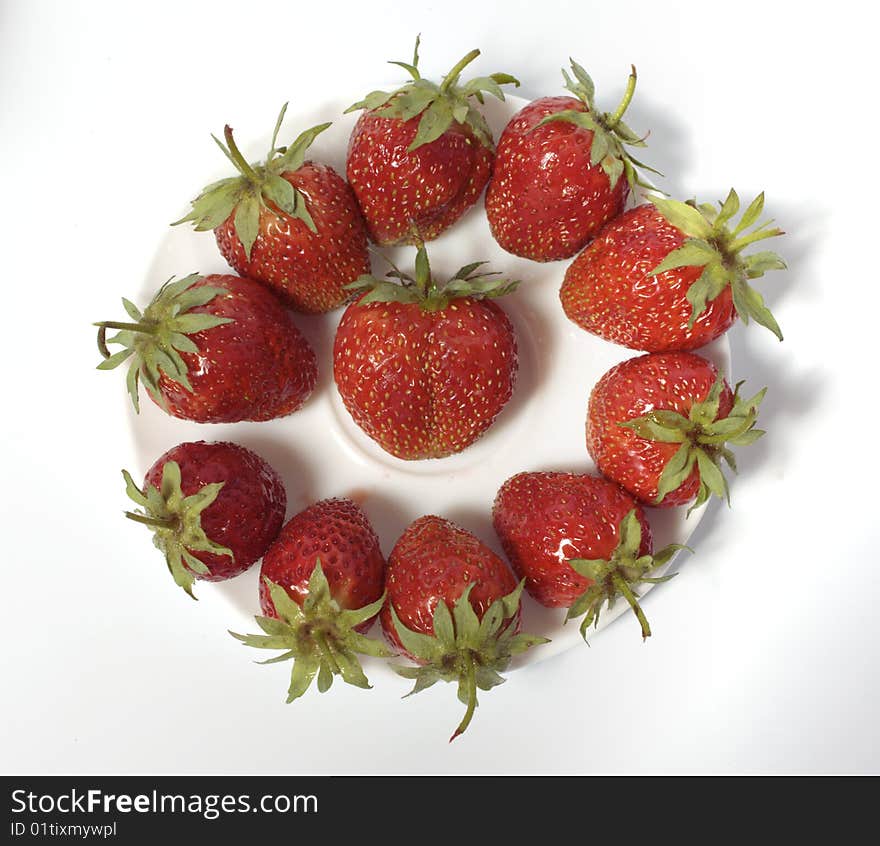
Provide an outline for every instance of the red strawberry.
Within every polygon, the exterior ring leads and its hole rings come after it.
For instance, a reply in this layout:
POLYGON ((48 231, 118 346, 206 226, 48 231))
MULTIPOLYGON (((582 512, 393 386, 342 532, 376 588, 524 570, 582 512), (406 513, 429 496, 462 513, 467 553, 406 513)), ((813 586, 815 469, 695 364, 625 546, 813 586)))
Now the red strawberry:
POLYGON ((595 112, 593 82, 581 66, 571 61, 576 82, 563 70, 566 86, 578 99, 560 96, 537 99, 520 110, 506 126, 499 141, 493 175, 484 201, 491 230, 498 244, 510 253, 538 261, 565 259, 579 252, 603 225, 621 212, 629 193, 637 185, 649 186, 636 173, 636 167, 652 170, 630 156, 624 147, 646 145, 621 119, 633 96, 637 75, 633 67, 623 100, 613 114, 595 112))
POLYGON ((512 394, 517 368, 517 349, 513 329, 503 309, 487 299, 508 293, 516 285, 478 272, 481 262, 462 267, 445 285, 433 281, 424 247, 419 248, 414 279, 397 271, 390 273, 400 284, 363 277, 358 284, 372 290, 347 308, 339 325, 334 346, 334 376, 343 402, 357 424, 386 451, 401 459, 439 458, 458 452, 470 445, 489 427, 512 394))
POLYGON ((586 613, 580 631, 585 636, 590 624, 597 625, 602 604, 607 600, 609 607, 620 595, 629 603, 641 624, 643 639, 651 635, 650 627, 637 601, 636 585, 667 580, 672 577, 650 578, 647 574, 666 564, 681 546, 671 545, 654 555, 651 529, 639 504, 617 485, 603 478, 562 472, 519 473, 503 484, 495 500, 493 514, 495 530, 516 573, 525 579, 525 589, 545 607, 569 607, 568 620, 586 613))
POLYGON ((720 467, 721 458, 735 471, 734 455, 724 444, 749 445, 765 433, 755 427, 758 409, 766 389, 746 401, 739 396, 740 382, 734 392, 712 363, 690 352, 652 353, 624 361, 607 372, 594 387, 590 397, 586 429, 588 450, 601 472, 643 502, 664 507, 685 504, 696 497, 692 510, 705 502, 711 493, 729 500, 728 486, 720 467))
POLYGON ((175 417, 201 422, 224 423, 245 420, 263 421, 296 412, 312 392, 318 375, 315 354, 277 298, 263 287, 250 279, 219 275, 201 277, 196 274, 163 285, 143 313, 125 298, 123 304, 133 322, 99 322, 98 346, 105 358, 97 369, 112 369, 132 357, 128 372, 127 385, 135 410, 139 410, 138 385, 142 380, 152 400, 175 417), (120 344, 125 348, 111 355, 106 344, 120 344), (104 337, 108 328, 121 330, 111 338, 104 337))
POLYGON ((346 499, 327 499, 314 504, 291 519, 265 555, 261 569, 260 602, 264 616, 255 618, 265 635, 232 635, 247 645, 258 648, 285 650, 283 654, 265 663, 294 659, 288 696, 288 704, 306 692, 316 674, 321 693, 329 689, 336 674, 346 682, 364 688, 370 687, 355 653, 382 657, 391 654, 384 645, 363 636, 384 603, 383 587, 385 566, 378 539, 367 517, 356 504, 346 499))
POLYGON ((340 306, 349 296, 345 286, 370 269, 363 219, 349 185, 330 167, 304 159, 309 145, 331 124, 325 123, 305 131, 288 147, 277 148, 277 136, 288 104, 284 105, 277 121, 266 161, 249 165, 238 149, 229 126, 224 127, 226 146, 214 138, 241 175, 210 184, 192 204, 192 211, 175 224, 192 221, 197 231, 213 230, 222 255, 237 272, 263 283, 283 297, 291 308, 304 313, 322 313, 340 306))
POLYGON ((473 96, 482 104, 484 91, 504 101, 501 84, 520 84, 509 74, 497 73, 459 85, 460 72, 481 53, 475 49, 462 58, 439 85, 422 78, 418 72, 418 38, 412 63, 394 62, 409 71, 412 81, 393 92, 374 91, 346 111, 365 109, 351 136, 346 173, 363 212, 371 239, 380 245, 413 244, 434 239, 475 203, 490 177, 494 152, 492 134, 481 113, 469 101, 473 96))
MULTIPOLYGON (((343 610, 358 609, 379 599, 384 589, 385 562, 376 533, 363 510, 349 499, 334 498, 319 501, 293 517, 284 527, 279 536, 264 558, 261 571, 260 604, 265 616, 277 617, 266 582, 270 581, 282 587, 301 606, 308 595, 308 581, 319 558, 334 598, 343 610)), ((369 620, 359 628, 365 632, 369 627, 369 620)))
POLYGON ((566 315, 579 326, 605 339, 640 351, 693 350, 722 335, 738 315, 747 323, 750 317, 782 338, 779 327, 757 291, 747 283, 768 270, 785 268, 783 260, 773 252, 759 252, 744 257, 740 252, 751 243, 783 233, 768 222, 747 233, 762 212, 764 200, 761 193, 745 211, 735 229, 727 226, 741 205, 733 189, 718 211, 708 204, 698 206, 650 196, 651 203, 630 210, 606 225, 597 237, 568 268, 560 295, 566 315))
POLYGON ((162 455, 147 472, 142 489, 137 487, 128 471, 123 471, 127 494, 141 509, 136 512, 126 512, 126 517, 151 527, 154 533, 154 543, 164 553, 168 567, 176 583, 191 596, 194 578, 212 581, 228 579, 243 572, 261 557, 277 536, 283 522, 286 505, 286 493, 278 474, 257 454, 237 444, 225 442, 208 443, 199 441, 180 444, 162 455))
POLYGON ((421 666, 393 668, 403 677, 415 680, 414 693, 441 681, 457 682, 459 699, 468 707, 451 740, 466 730, 477 704, 477 689, 488 690, 505 680, 498 674, 508 668, 511 657, 547 640, 518 633, 522 582, 518 586, 507 565, 475 536, 447 520, 434 516, 423 516, 411 524, 400 537, 390 555, 386 585, 388 599, 380 617, 385 634, 396 647, 421 666))

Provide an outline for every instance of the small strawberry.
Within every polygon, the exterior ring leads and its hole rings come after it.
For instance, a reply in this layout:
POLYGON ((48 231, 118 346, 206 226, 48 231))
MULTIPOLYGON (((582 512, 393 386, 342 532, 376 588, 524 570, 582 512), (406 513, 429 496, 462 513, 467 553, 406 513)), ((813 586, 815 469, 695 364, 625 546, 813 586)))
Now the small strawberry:
POLYGON ((98 322, 98 347, 105 359, 97 369, 113 369, 131 357, 127 379, 128 390, 136 412, 139 408, 139 381, 144 384, 151 399, 173 416, 198 422, 225 423, 245 420, 264 421, 296 412, 312 392, 318 375, 315 354, 280 302, 271 292, 250 279, 223 275, 201 276, 194 274, 162 286, 143 313, 125 298, 123 304, 132 322, 98 322), (111 355, 107 344, 120 344, 125 348, 111 355), (106 339, 107 328, 120 330, 115 336, 106 339))
POLYGON ((477 704, 477 689, 488 690, 506 680, 498 674, 506 670, 512 657, 547 639, 518 633, 522 584, 518 585, 507 565, 475 536, 451 522, 436 516, 423 516, 411 524, 400 537, 390 555, 386 581, 387 599, 380 618, 386 637, 419 667, 398 666, 394 668, 402 677, 415 680, 414 694, 440 681, 457 682, 459 700, 467 706, 465 716, 449 740, 453 740, 468 727, 477 704))
POLYGON ((304 159, 314 139, 331 125, 327 122, 304 131, 289 147, 277 147, 277 136, 287 108, 286 103, 278 117, 266 161, 249 164, 236 146, 230 126, 224 127, 225 144, 214 138, 240 175, 209 184, 192 204, 192 211, 173 225, 191 221, 197 231, 213 230, 222 255, 237 272, 264 284, 283 297, 291 308, 304 313, 322 313, 338 307, 350 296, 344 287, 370 268, 364 223, 349 185, 331 167, 304 159))
POLYGON ((492 178, 487 190, 485 204, 491 231, 498 244, 510 253, 537 261, 559 260, 575 255, 604 224, 622 212, 628 195, 638 185, 650 187, 637 173, 636 167, 654 171, 628 154, 625 147, 646 145, 621 119, 635 91, 636 71, 633 67, 623 99, 614 113, 597 113, 594 106, 594 84, 585 70, 572 60, 573 81, 564 69, 565 86, 576 98, 560 96, 539 98, 525 106, 508 122, 499 141, 492 178))
POLYGON ((724 378, 708 360, 690 352, 650 353, 624 361, 607 372, 594 387, 590 397, 586 428, 587 447, 599 470, 644 503, 665 506, 681 505, 695 499, 690 511, 706 502, 710 494, 729 499, 728 485, 720 467, 721 458, 735 471, 734 455, 724 444, 748 445, 765 433, 755 427, 758 409, 767 388, 746 401, 739 396, 740 381, 733 392, 724 378))
POLYGON ((367 517, 355 503, 346 499, 327 499, 314 504, 290 520, 265 555, 261 569, 260 604, 264 615, 255 618, 265 635, 231 634, 246 645, 257 648, 285 650, 282 654, 264 663, 294 659, 287 702, 291 702, 305 693, 316 675, 319 691, 326 692, 337 674, 346 682, 362 688, 370 687, 355 653, 384 657, 392 654, 382 643, 363 637, 385 601, 383 589, 385 566, 378 539, 367 517))
POLYGON ((485 432, 512 395, 517 369, 517 348, 513 329, 504 311, 489 299, 508 293, 517 285, 477 271, 482 262, 463 266, 447 283, 439 284, 433 279, 424 247, 420 247, 416 258, 414 279, 396 270, 388 274, 395 282, 363 277, 355 284, 370 291, 347 308, 338 327, 334 347, 334 375, 341 397, 353 420, 386 451, 401 459, 441 458, 463 450, 485 432))
POLYGON ((243 572, 260 559, 277 536, 283 522, 286 505, 286 492, 278 475, 270 465, 254 452, 234 443, 197 441, 180 444, 163 454, 148 471, 142 488, 138 488, 127 471, 123 471, 127 494, 141 509, 136 512, 124 512, 128 518, 151 527, 154 533, 154 543, 165 555, 167 565, 176 583, 193 599, 192 586, 196 578, 211 581, 225 580, 243 572))
POLYGON ((641 624, 643 639, 651 635, 650 628, 637 599, 636 586, 668 580, 671 576, 652 578, 648 574, 669 562, 681 546, 673 544, 654 554, 651 529, 639 504, 617 485, 601 477, 560 472, 525 472, 512 477, 499 490, 493 509, 493 520, 496 532, 515 572, 525 579, 525 589, 544 606, 569 608, 566 621, 586 613, 580 631, 585 638, 588 626, 598 624, 601 607, 607 600, 609 609, 621 595, 630 605, 641 624))
POLYGON ((742 251, 752 243, 784 233, 767 221, 748 231, 762 213, 764 198, 762 193, 750 204, 735 227, 728 225, 741 206, 732 188, 719 210, 708 204, 697 205, 650 196, 651 203, 634 208, 609 223, 568 268, 560 295, 565 314, 579 326, 607 340, 646 352, 696 349, 723 334, 739 315, 746 324, 752 318, 782 339, 781 330, 759 294, 748 282, 768 270, 785 268, 785 264, 776 253, 765 251, 742 256, 742 251))
POLYGON ((411 244, 434 239, 475 203, 490 177, 494 153, 493 138, 485 119, 469 99, 484 103, 484 91, 504 101, 503 84, 520 85, 510 74, 498 73, 459 84, 461 71, 481 53, 474 49, 461 59, 439 85, 422 78, 418 70, 418 37, 412 63, 393 62, 408 71, 413 80, 394 92, 374 91, 346 111, 365 109, 352 134, 348 151, 347 176, 365 217, 370 238, 380 245, 411 244))

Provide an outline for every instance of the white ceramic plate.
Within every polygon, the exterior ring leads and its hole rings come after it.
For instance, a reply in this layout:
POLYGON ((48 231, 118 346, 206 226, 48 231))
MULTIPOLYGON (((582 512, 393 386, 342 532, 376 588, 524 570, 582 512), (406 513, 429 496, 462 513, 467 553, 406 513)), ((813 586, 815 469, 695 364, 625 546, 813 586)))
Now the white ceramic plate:
MULTIPOLYGON (((386 556, 408 523, 425 514, 439 514, 468 529, 501 554, 491 521, 491 508, 497 490, 506 479, 521 471, 554 470, 596 472, 585 446, 585 418, 588 396, 594 384, 611 366, 637 353, 598 339, 567 321, 557 296, 568 261, 538 264, 506 254, 492 239, 481 200, 457 224, 428 246, 432 269, 442 277, 470 261, 489 260, 489 267, 523 283, 516 292, 500 301, 516 328, 519 350, 519 375, 513 398, 483 438, 459 455, 439 460, 408 462, 389 456, 355 426, 341 402, 332 377, 332 343, 342 310, 318 317, 298 317, 297 322, 316 350, 319 366, 318 387, 303 409, 288 417, 270 422, 202 425, 173 419, 143 396, 141 415, 126 410, 133 429, 140 475, 165 451, 180 442, 202 439, 235 441, 255 450, 280 472, 288 491, 288 516, 327 496, 347 496, 359 502, 374 524, 386 556)), ((157 287, 171 276, 231 272, 217 250, 213 234, 169 226, 144 281, 140 302, 145 304, 157 287)), ((335 123, 317 139, 309 155, 344 174, 348 138, 358 116, 341 114, 350 102, 339 100, 305 111, 291 106, 278 140, 284 144, 306 128, 327 120, 335 123)), ((582 644, 577 621, 562 627, 565 610, 543 608, 524 593, 523 630, 551 638, 551 643, 529 650, 517 663, 530 663, 582 644)), ((258 565, 230 582, 196 584, 201 601, 227 603, 230 629, 253 630, 252 614, 258 613, 258 565)), ((685 543, 703 516, 705 506, 685 518, 685 509, 648 509, 657 548, 672 542, 685 543)), ((228 175, 228 164, 211 142, 207 127, 204 140, 206 168, 190 186, 182 186, 182 200, 212 181, 228 175)), ((497 139, 509 118, 527 102, 512 95, 504 104, 491 99, 483 109, 497 139)), ((268 146, 269 136, 247 138, 257 128, 240 127, 236 139, 250 160, 258 159, 268 146)), ((726 373, 730 374, 729 346, 725 337, 701 351, 726 373)), ((402 269, 411 269, 416 249, 407 247, 384 251, 402 269)), ((603 609, 599 631, 629 608, 620 600, 611 610, 603 609)), ((377 252, 373 259, 374 274, 381 275, 388 267, 377 252)), ((373 676, 382 673, 373 661, 367 662, 373 676)), ((264 124, 270 130, 275 115, 268 113, 264 124)), ((633 637, 638 637, 636 620, 632 619, 633 637)))

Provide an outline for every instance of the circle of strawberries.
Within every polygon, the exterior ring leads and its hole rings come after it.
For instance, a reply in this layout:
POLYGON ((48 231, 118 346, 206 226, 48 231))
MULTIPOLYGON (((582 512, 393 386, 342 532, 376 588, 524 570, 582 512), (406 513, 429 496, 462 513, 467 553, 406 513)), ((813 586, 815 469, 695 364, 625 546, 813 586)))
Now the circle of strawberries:
POLYGON ((238 276, 193 274, 165 282, 143 309, 123 298, 127 320, 96 323, 103 371, 128 363, 127 390, 137 412, 142 392, 172 416, 202 423, 270 420, 297 412, 315 388, 320 363, 291 315, 345 308, 333 347, 334 382, 353 421, 384 450, 403 460, 439 459, 466 449, 487 430, 514 393, 518 345, 502 299, 519 285, 474 260, 445 280, 433 275, 426 246, 484 197, 491 236, 508 253, 540 262, 573 258, 562 279, 559 301, 568 319, 587 332, 642 353, 610 369, 593 388, 586 413, 585 444, 599 474, 525 470, 502 483, 492 508, 493 525, 507 562, 473 534, 438 515, 426 514, 409 525, 386 558, 367 515, 350 499, 322 499, 283 524, 286 494, 279 476, 260 456, 237 444, 181 443, 154 462, 141 486, 124 470, 126 494, 136 507, 125 516, 149 528, 174 580, 192 598, 194 581, 230 579, 260 560, 258 634, 231 633, 244 645, 277 652, 265 662, 292 661, 288 703, 302 696, 314 682, 323 693, 335 679, 369 688, 359 655, 410 660, 393 668, 419 691, 441 681, 454 682, 465 711, 452 740, 471 724, 478 693, 500 684, 512 658, 547 641, 521 631, 521 592, 545 606, 565 608, 584 635, 616 601, 629 604, 646 639, 652 631, 638 600, 641 587, 672 578, 661 573, 682 545, 655 549, 644 507, 701 506, 713 495, 730 501, 726 470, 737 469, 731 446, 746 446, 764 434, 755 424, 764 389, 749 397, 695 351, 725 333, 737 319, 756 321, 782 339, 781 329, 751 281, 786 265, 776 253, 750 247, 782 231, 762 219, 763 193, 743 208, 734 189, 718 205, 671 199, 646 181, 652 169, 631 154, 647 140, 622 120, 637 88, 634 66, 617 108, 602 112, 589 73, 573 59, 563 74, 566 96, 545 96, 527 104, 510 119, 496 143, 479 106, 519 80, 505 72, 461 80, 480 51, 469 51, 438 84, 420 75, 418 37, 411 61, 395 61, 411 78, 395 91, 371 91, 346 111, 362 111, 350 138, 345 177, 307 155, 329 123, 305 129, 288 145, 279 141, 287 106, 279 114, 265 160, 248 162, 228 125, 216 143, 231 165, 230 175, 204 188, 178 223, 214 233, 219 250, 238 276), (389 269, 383 278, 372 276, 368 240, 380 246, 410 244, 416 248, 412 270, 389 269), (367 636, 378 619, 385 640, 367 636), (640 188, 645 202, 624 209, 640 188))

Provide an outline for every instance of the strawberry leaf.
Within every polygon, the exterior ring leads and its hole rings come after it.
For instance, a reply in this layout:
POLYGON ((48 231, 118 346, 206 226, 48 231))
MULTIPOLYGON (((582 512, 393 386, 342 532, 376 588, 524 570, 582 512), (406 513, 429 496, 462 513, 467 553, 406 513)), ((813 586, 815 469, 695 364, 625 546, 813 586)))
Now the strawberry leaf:
MULTIPOLYGON (((136 323, 99 322, 95 324, 98 328, 98 347, 105 359, 97 367, 103 370, 113 369, 130 358, 131 362, 126 379, 127 389, 135 409, 139 411, 138 386, 141 381, 161 406, 167 409, 159 384, 163 374, 186 389, 191 390, 186 364, 179 352, 193 353, 198 351, 197 344, 187 336, 209 330, 233 320, 208 313, 191 312, 190 309, 208 304, 216 298, 227 294, 227 289, 217 286, 204 286, 194 287, 201 278, 197 273, 178 280, 165 282, 136 323), (107 348, 108 344, 120 345, 126 348, 112 355, 107 348), (108 339, 105 332, 111 328, 119 329, 118 334, 108 339)), ((125 299, 123 304, 129 316, 140 315, 139 309, 125 299)))
POLYGON ((655 555, 639 555, 642 538, 642 532, 636 509, 632 509, 623 518, 618 526, 618 544, 610 558, 593 560, 581 559, 570 559, 567 563, 580 575, 592 582, 568 609, 566 621, 584 616, 580 629, 584 640, 590 626, 597 626, 603 604, 610 608, 619 597, 623 597, 630 605, 641 625, 643 640, 651 635, 650 626, 638 603, 635 588, 642 583, 654 583, 671 579, 672 575, 659 578, 648 577, 650 573, 668 564, 678 550, 690 548, 679 545, 669 545, 655 555))
POLYGON ((292 184, 287 180, 276 174, 270 174, 268 177, 263 189, 263 195, 280 210, 289 215, 295 214, 297 200, 296 192, 292 184))
POLYGON ((507 669, 512 656, 546 641, 543 637, 515 634, 515 621, 519 614, 519 604, 524 582, 520 582, 515 590, 506 596, 495 600, 480 620, 469 601, 473 583, 465 589, 455 602, 451 612, 443 600, 439 600, 434 611, 431 634, 412 631, 400 621, 393 603, 390 607, 392 619, 397 635, 406 652, 418 660, 422 666, 394 666, 398 674, 415 682, 409 696, 427 688, 439 681, 457 683, 458 697, 467 707, 465 715, 451 739, 455 738, 467 728, 477 704, 477 689, 488 690, 504 681, 500 673, 507 669))
POLYGON ((440 137, 449 127, 453 121, 452 106, 447 99, 435 99, 422 113, 416 136, 408 148, 409 153, 424 144, 428 144, 440 137))
POLYGON ((650 274, 654 275, 688 266, 705 266, 704 274, 688 288, 687 297, 693 308, 688 324, 690 329, 709 303, 730 287, 735 310, 746 325, 752 319, 769 329, 782 341, 782 334, 777 322, 765 304, 762 296, 748 284, 748 280, 760 277, 767 271, 785 269, 787 264, 776 253, 768 251, 745 255, 741 252, 752 243, 783 234, 781 229, 770 227, 770 220, 744 235, 760 216, 764 203, 763 192, 751 203, 733 230, 728 225, 740 209, 739 195, 732 189, 718 210, 709 204, 683 203, 653 196, 648 197, 665 219, 688 237, 680 248, 670 251, 650 274))
POLYGON ((124 512, 128 518, 148 526, 154 533, 153 544, 163 552, 167 566, 177 584, 193 599, 192 586, 196 575, 210 575, 210 569, 194 554, 199 551, 234 558, 232 550, 214 542, 206 535, 202 525, 202 515, 216 500, 224 486, 222 482, 205 485, 195 494, 185 497, 183 493, 181 472, 177 461, 168 461, 163 465, 160 487, 147 484, 144 489, 138 488, 127 471, 122 471, 127 496, 139 507, 136 512, 124 512))
POLYGON ((259 231, 259 227, 261 204, 259 199, 253 192, 243 195, 236 208, 234 219, 234 227, 244 249, 246 256, 250 261, 251 251, 259 231))
POLYGON ((387 92, 379 90, 374 90, 365 96, 362 100, 355 103, 345 109, 343 113, 346 114, 360 110, 375 110, 387 103, 394 96, 393 92, 387 92))
POLYGON ((724 444, 745 445, 752 443, 765 433, 755 428, 758 409, 767 391, 763 389, 749 399, 740 398, 739 391, 742 383, 737 384, 731 409, 725 417, 718 418, 725 381, 719 372, 704 400, 692 403, 687 419, 676 412, 655 409, 645 415, 617 424, 633 431, 637 437, 652 441, 681 444, 673 456, 668 460, 659 477, 655 504, 661 503, 666 496, 679 488, 696 468, 701 480, 696 502, 690 510, 699 506, 712 494, 729 501, 729 489, 720 467, 721 459, 736 471, 734 456, 724 444))
POLYGON ((215 141, 238 172, 238 176, 221 180, 206 187, 192 203, 191 212, 171 225, 192 222, 196 231, 216 229, 232 216, 235 233, 241 242, 248 260, 260 231, 261 209, 270 204, 277 212, 303 221, 313 233, 317 231, 304 197, 281 174, 298 171, 304 164, 306 152, 317 137, 332 124, 324 123, 305 130, 287 147, 277 148, 277 138, 287 107, 285 103, 276 121, 267 161, 251 164, 246 161, 235 143, 230 126, 225 128, 226 145, 212 135, 215 141))
POLYGON ((623 99, 614 112, 598 113, 594 107, 595 85, 583 67, 570 59, 574 82, 566 70, 562 71, 566 88, 584 103, 586 110, 568 109, 547 115, 530 131, 555 122, 569 123, 592 133, 590 152, 590 167, 600 167, 607 177, 611 190, 615 188, 621 176, 625 175, 630 188, 633 192, 637 186, 657 190, 639 174, 639 170, 643 169, 658 173, 632 157, 627 150, 627 146, 646 147, 644 138, 637 134, 621 120, 633 97, 637 78, 635 68, 632 67, 623 99))
POLYGON ((382 118, 407 121, 421 115, 416 135, 407 150, 411 152, 438 139, 454 122, 469 126, 481 144, 491 149, 493 145, 491 132, 483 117, 471 104, 472 98, 483 104, 485 92, 504 101, 503 85, 512 84, 518 87, 519 81, 508 73, 497 73, 474 79, 460 85, 458 80, 464 67, 480 55, 478 50, 472 50, 461 59, 439 85, 422 78, 418 70, 418 44, 412 62, 395 61, 390 63, 405 69, 411 78, 404 86, 391 92, 374 91, 349 107, 346 111, 367 110, 382 118))
POLYGON ((647 199, 654 204, 666 220, 686 235, 704 241, 712 235, 712 224, 696 207, 685 203, 652 195, 648 195, 647 199))
POLYGON ((593 80, 584 68, 574 60, 570 58, 570 65, 576 81, 574 84, 564 69, 562 71, 565 82, 565 87, 581 100, 592 110, 595 93, 595 86, 593 80))
POLYGON ((410 276, 394 268, 386 274, 388 279, 379 279, 366 274, 345 287, 350 290, 369 290, 358 302, 361 306, 376 302, 397 302, 418 305, 425 310, 434 311, 445 308, 454 300, 462 298, 483 299, 503 296, 515 290, 520 282, 499 278, 499 274, 491 272, 475 272, 487 262, 474 262, 463 267, 448 281, 438 284, 432 277, 426 249, 422 244, 416 254, 414 276, 410 276))
POLYGON ((653 276, 672 269, 687 266, 704 266, 719 259, 718 253, 704 240, 698 238, 686 239, 683 246, 670 252, 648 275, 653 276))
POLYGON ((387 658, 392 653, 383 643, 366 638, 353 628, 378 613, 385 601, 385 596, 361 609, 342 611, 333 596, 318 558, 310 576, 307 594, 301 606, 282 586, 265 579, 278 619, 256 616, 256 623, 268 636, 229 632, 247 647, 284 650, 281 655, 260 663, 273 663, 292 660, 291 678, 287 699, 288 704, 302 696, 316 678, 318 690, 323 693, 331 687, 334 677, 338 675, 348 684, 368 689, 370 685, 357 657, 358 653, 387 658))

